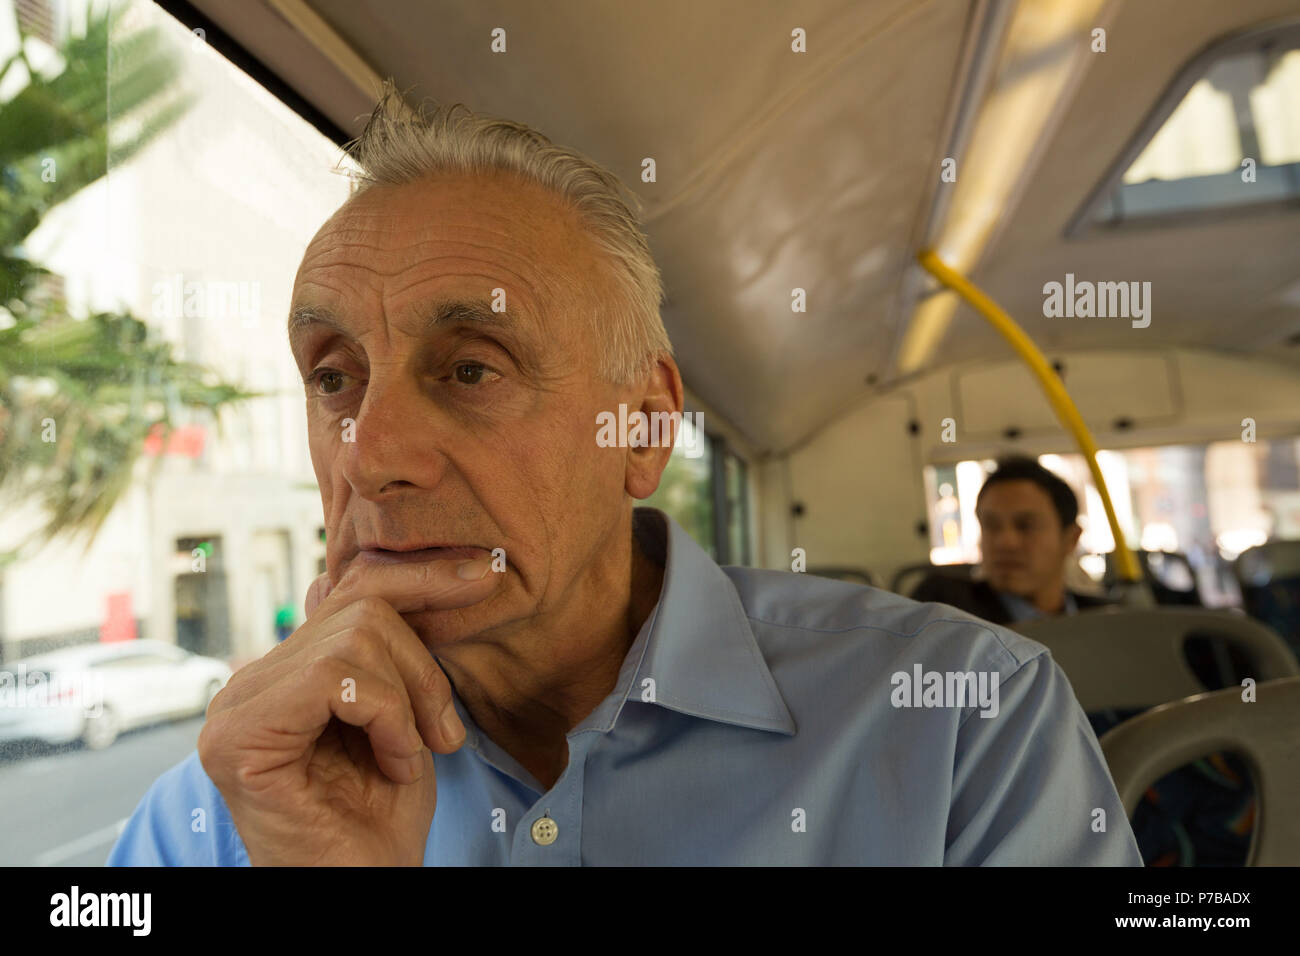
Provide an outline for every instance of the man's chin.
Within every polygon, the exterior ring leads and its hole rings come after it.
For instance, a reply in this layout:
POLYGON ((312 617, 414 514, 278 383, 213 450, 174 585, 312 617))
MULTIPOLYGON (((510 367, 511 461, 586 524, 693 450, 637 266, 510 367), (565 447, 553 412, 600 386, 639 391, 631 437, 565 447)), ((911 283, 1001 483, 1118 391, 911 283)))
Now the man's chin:
POLYGON ((485 601, 463 608, 405 613, 400 616, 431 651, 472 638, 501 623, 499 612, 492 614, 486 606, 489 602, 485 601))

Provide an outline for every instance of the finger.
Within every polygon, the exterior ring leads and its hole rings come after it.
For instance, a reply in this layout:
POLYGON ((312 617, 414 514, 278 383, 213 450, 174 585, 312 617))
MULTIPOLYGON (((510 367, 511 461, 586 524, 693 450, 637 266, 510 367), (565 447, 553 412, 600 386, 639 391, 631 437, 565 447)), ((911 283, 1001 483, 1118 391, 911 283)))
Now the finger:
POLYGON ((274 769, 288 759, 295 759, 320 737, 332 716, 349 725, 364 728, 379 769, 396 783, 412 783, 423 777, 427 748, 418 731, 403 686, 347 660, 322 655, 294 671, 281 686, 281 693, 260 695, 228 715, 226 719, 256 730, 254 746, 237 731, 227 731, 224 739, 240 741, 245 761, 251 753, 259 764, 243 772, 274 769))
POLYGON ((465 561, 451 559, 412 563, 357 565, 350 567, 321 603, 321 608, 330 613, 365 596, 383 598, 400 613, 415 613, 466 607, 484 599, 495 590, 504 575, 492 572, 492 558, 484 557, 465 561))
MULTIPOLYGON (((492 573, 490 557, 467 561, 443 560, 414 564, 375 565, 351 568, 317 604, 311 621, 259 659, 241 670, 214 703, 209 713, 223 711, 278 685, 290 664, 301 666, 304 654, 339 630, 359 623, 352 616, 335 621, 334 617, 350 605, 371 597, 383 600, 399 613, 464 607, 486 598, 497 586, 502 574, 492 573)), ((444 731, 436 735, 443 753, 456 748, 444 731)), ((424 647, 403 620, 394 633, 402 634, 424 647)), ((437 676, 425 675, 429 689, 439 686, 437 676)), ((422 713, 420 725, 428 729, 430 720, 422 713)), ((320 593, 324 586, 314 581, 312 589, 320 593)))
MULTIPOLYGON (((350 647, 350 656, 379 673, 389 673, 404 686, 421 736, 430 748, 441 753, 453 753, 463 742, 467 733, 453 703, 453 693, 447 677, 426 645, 392 606, 382 599, 371 597, 356 601, 335 617, 341 622, 350 621, 356 642, 371 640, 380 644, 379 648, 350 647), (383 657, 368 663, 365 654, 376 651, 383 657)), ((337 639, 328 643, 344 645, 344 641, 337 639)))
POLYGON ((385 675, 376 675, 334 658, 329 666, 322 666, 328 676, 325 682, 332 687, 330 711, 343 722, 365 729, 377 764, 390 779, 398 783, 414 783, 423 776, 426 747, 416 726, 409 698, 400 683, 395 683, 385 675), (354 681, 350 686, 352 693, 344 693, 346 681, 354 681))
POLYGON ((318 622, 329 631, 272 660, 266 657, 256 672, 251 672, 226 690, 220 709, 228 709, 269 690, 276 694, 284 693, 283 682, 307 661, 324 654, 343 660, 403 687, 422 739, 432 749, 442 753, 453 753, 464 741, 466 732, 453 704, 450 682, 426 646, 392 606, 380 598, 362 598, 318 622))
POLYGON ((310 618, 316 608, 329 593, 332 587, 328 573, 324 573, 315 578, 308 590, 305 600, 305 609, 306 617, 310 618))

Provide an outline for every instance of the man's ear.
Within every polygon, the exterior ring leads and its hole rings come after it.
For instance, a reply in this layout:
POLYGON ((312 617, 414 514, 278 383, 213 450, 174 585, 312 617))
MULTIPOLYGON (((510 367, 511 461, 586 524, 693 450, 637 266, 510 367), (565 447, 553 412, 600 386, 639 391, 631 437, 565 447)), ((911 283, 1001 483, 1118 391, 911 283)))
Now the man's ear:
POLYGON ((625 479, 625 491, 634 498, 640 500, 649 497, 657 488, 663 471, 667 465, 681 424, 684 394, 680 372, 671 356, 662 355, 646 375, 638 392, 639 403, 634 407, 644 415, 649 426, 649 436, 645 445, 634 446, 629 442, 625 479))
POLYGON ((1066 549, 1067 554, 1073 554, 1077 546, 1082 530, 1081 526, 1076 523, 1066 528, 1064 532, 1067 546, 1066 549))

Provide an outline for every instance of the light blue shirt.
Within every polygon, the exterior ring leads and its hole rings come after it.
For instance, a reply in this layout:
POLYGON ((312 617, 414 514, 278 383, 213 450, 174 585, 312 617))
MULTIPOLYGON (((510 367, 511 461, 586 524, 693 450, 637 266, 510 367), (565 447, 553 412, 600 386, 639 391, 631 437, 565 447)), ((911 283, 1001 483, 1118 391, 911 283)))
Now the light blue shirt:
MULTIPOLYGON (((454 701, 469 736, 456 754, 434 756, 439 800, 425 847, 424 865, 1142 865, 1137 845, 1092 731, 1064 675, 1040 644, 941 605, 918 603, 882 590, 795 573, 717 566, 680 526, 656 510, 637 509, 642 547, 667 559, 661 596, 627 654, 614 689, 568 736, 569 764, 548 791, 476 726, 458 697, 454 701), (989 695, 963 704, 948 673, 973 672, 989 695), (558 834, 547 846, 533 837, 535 821, 548 815, 558 834)), ((248 865, 248 856, 224 803, 194 754, 161 776, 148 790, 111 852, 108 865, 248 865), (195 833, 196 808, 203 809, 207 827, 195 833)))

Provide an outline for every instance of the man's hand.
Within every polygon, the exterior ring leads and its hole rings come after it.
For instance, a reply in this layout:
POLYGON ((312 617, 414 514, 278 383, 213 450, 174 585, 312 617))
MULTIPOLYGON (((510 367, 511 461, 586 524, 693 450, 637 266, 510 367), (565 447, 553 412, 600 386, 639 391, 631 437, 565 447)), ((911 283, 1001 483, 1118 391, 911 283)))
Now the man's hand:
POLYGON ((325 575, 314 582, 307 597, 307 620, 297 631, 261 659, 240 669, 212 702, 197 745, 201 764, 224 798, 253 865, 421 865, 436 804, 432 751, 454 753, 466 733, 452 706, 450 684, 430 652, 399 614, 468 606, 490 595, 499 575, 488 573, 490 558, 476 560, 384 565, 350 570, 332 591, 325 575))

